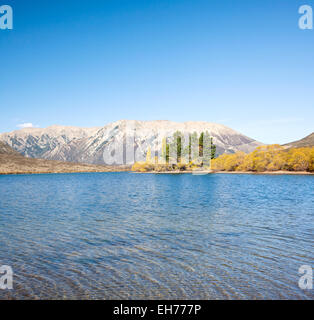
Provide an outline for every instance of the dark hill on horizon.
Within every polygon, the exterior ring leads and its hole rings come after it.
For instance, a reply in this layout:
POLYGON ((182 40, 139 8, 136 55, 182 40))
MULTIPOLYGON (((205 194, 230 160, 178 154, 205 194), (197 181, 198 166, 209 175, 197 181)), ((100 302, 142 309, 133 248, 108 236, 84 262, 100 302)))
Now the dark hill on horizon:
POLYGON ((284 144, 283 146, 290 148, 310 147, 314 147, 314 132, 304 138, 290 143, 284 144))

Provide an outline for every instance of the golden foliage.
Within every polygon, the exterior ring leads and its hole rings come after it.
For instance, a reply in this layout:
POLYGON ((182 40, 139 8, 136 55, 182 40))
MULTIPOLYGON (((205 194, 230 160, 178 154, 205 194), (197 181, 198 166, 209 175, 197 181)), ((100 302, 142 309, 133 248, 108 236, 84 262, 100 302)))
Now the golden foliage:
POLYGON ((151 153, 151 149, 149 146, 146 156, 146 163, 151 163, 152 158, 151 153))
POLYGON ((212 161, 212 169, 218 171, 250 171, 254 172, 277 171, 283 170, 294 171, 307 171, 314 172, 314 147, 285 149, 279 145, 271 145, 267 146, 261 146, 251 153, 247 154, 240 152, 233 154, 224 154, 212 161))
POLYGON ((135 163, 132 167, 132 171, 141 172, 147 172, 153 170, 154 166, 155 165, 145 162, 139 162, 135 163))

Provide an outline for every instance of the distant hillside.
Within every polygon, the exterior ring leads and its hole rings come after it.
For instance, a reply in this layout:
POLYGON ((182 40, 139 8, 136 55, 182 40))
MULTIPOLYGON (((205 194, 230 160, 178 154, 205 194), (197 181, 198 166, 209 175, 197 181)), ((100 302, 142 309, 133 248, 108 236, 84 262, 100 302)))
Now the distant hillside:
POLYGON ((37 159, 26 158, 14 150, 6 144, 0 141, 0 174, 11 174, 34 173, 63 173, 86 172, 101 172, 120 171, 124 171, 128 169, 127 167, 112 167, 97 165, 80 164, 80 163, 65 162, 49 160, 37 159))
POLYGON ((314 145, 314 132, 308 136, 300 140, 286 144, 283 146, 290 148, 308 147, 313 147, 314 145))

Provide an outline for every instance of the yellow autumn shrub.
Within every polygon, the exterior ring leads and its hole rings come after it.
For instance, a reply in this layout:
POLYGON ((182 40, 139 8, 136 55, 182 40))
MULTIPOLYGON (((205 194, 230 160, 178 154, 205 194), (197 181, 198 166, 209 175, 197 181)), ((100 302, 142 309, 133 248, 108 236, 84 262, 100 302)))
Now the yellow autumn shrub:
POLYGON ((314 172, 314 147, 286 149, 279 145, 268 145, 259 147, 249 154, 245 154, 240 152, 233 154, 224 154, 212 161, 212 169, 218 171, 250 171, 254 172, 277 171, 281 170, 298 171, 307 171, 314 172))

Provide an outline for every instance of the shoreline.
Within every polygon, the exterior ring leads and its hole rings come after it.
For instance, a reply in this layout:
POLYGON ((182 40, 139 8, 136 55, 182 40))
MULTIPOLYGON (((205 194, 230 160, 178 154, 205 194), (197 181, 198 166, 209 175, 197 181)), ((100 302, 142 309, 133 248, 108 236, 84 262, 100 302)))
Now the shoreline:
POLYGON ((219 174, 244 174, 263 175, 314 175, 314 172, 300 171, 271 171, 259 172, 255 172, 233 171, 218 171, 212 173, 219 174))
POLYGON ((213 174, 216 172, 202 171, 173 171, 157 172, 151 171, 147 172, 143 172, 131 171, 132 173, 141 174, 172 174, 174 175, 187 174, 202 175, 213 174))
POLYGON ((197 175, 216 174, 240 174, 261 175, 314 175, 314 172, 310 172, 302 171, 298 172, 288 171, 278 171, 270 172, 272 171, 260 172, 252 172, 246 171, 248 172, 240 171, 210 171, 212 172, 204 171, 205 172, 199 171, 175 171, 155 172, 156 171, 141 172, 133 171, 133 173, 142 174, 193 174, 197 175))
POLYGON ((298 172, 288 171, 276 171, 272 172, 268 171, 264 172, 255 172, 233 171, 190 171, 192 170, 186 171, 170 171, 158 172, 152 171, 144 172, 134 171, 126 169, 108 170, 81 170, 75 171, 77 170, 53 171, 34 171, 32 172, 28 171, 4 172, 0 172, 0 176, 15 175, 25 175, 48 174, 61 174, 84 173, 115 173, 126 172, 138 174, 170 174, 174 175, 187 174, 201 175, 214 174, 238 174, 242 175, 246 174, 253 175, 314 175, 314 172, 306 172, 302 171, 298 172))
POLYGON ((55 172, 15 172, 7 172, 9 173, 0 172, 0 176, 20 175, 35 175, 52 174, 66 174, 85 173, 114 173, 127 172, 131 172, 126 170, 120 170, 114 171, 107 170, 109 171, 73 171, 55 172))

